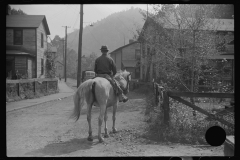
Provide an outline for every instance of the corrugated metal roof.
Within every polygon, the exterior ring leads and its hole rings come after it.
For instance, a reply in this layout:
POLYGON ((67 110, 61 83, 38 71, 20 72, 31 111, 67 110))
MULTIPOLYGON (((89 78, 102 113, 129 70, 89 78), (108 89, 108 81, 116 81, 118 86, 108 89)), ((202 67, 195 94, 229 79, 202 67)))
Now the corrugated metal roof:
POLYGON ((9 55, 11 54, 16 55, 27 55, 34 56, 32 54, 20 51, 16 50, 6 50, 6 54, 9 55))
MULTIPOLYGON (((234 31, 234 19, 213 19, 208 18, 204 19, 204 26, 198 29, 203 30, 208 30, 225 31, 234 31)), ((163 18, 159 18, 158 21, 158 23, 162 24, 164 28, 174 29, 178 29, 178 23, 176 17, 173 15, 175 14, 170 14, 169 19, 167 20, 163 18)), ((189 28, 188 25, 188 23, 192 24, 193 23, 196 21, 194 18, 187 18, 182 22, 181 27, 182 29, 186 29, 189 28)), ((177 17, 180 19, 181 19, 181 17, 177 17)))
POLYGON ((126 67, 136 67, 137 61, 135 60, 122 60, 122 62, 125 68, 126 67))
POLYGON ((224 31, 234 31, 234 19, 208 19, 207 22, 207 24, 205 28, 202 29, 205 29, 211 30, 224 31))
POLYGON ((48 25, 46 19, 44 15, 7 15, 6 18, 6 27, 14 27, 31 28, 38 28, 40 25, 42 21, 43 23, 43 24, 46 30, 47 35, 50 35, 50 33, 48 25))

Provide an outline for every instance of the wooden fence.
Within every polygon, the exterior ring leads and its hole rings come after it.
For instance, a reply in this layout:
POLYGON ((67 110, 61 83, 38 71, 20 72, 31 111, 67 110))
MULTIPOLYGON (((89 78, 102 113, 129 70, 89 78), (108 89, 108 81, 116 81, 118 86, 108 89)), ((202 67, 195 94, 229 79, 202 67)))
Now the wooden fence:
POLYGON ((235 126, 231 123, 223 119, 222 116, 217 115, 219 114, 212 114, 197 106, 181 98, 182 97, 199 97, 218 98, 234 98, 234 93, 200 93, 184 92, 180 92, 166 91, 163 87, 158 84, 153 82, 153 86, 155 97, 156 104, 158 104, 160 99, 162 100, 164 117, 164 123, 167 125, 169 125, 170 117, 169 98, 170 97, 182 103, 191 108, 200 112, 201 113, 206 115, 212 119, 214 119, 228 126, 232 127, 235 126))
POLYGON ((21 97, 27 97, 25 96, 24 96, 27 91, 28 93, 26 94, 30 94, 30 96, 36 95, 38 93, 44 94, 53 92, 54 93, 58 91, 58 80, 54 78, 55 79, 41 78, 36 78, 32 79, 28 79, 12 80, 6 80, 6 97, 8 102, 10 98, 11 99, 14 99, 14 97, 18 97, 22 99, 25 99, 21 97))

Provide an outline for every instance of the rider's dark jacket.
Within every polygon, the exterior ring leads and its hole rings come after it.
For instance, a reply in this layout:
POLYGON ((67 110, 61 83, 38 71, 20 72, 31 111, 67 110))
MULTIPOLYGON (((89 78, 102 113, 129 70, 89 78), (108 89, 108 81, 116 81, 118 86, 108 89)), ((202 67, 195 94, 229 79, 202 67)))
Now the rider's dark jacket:
POLYGON ((94 72, 97 74, 106 74, 111 75, 111 72, 113 72, 113 76, 112 74, 113 77, 116 73, 116 66, 114 60, 108 55, 102 55, 96 59, 95 64, 94 72))

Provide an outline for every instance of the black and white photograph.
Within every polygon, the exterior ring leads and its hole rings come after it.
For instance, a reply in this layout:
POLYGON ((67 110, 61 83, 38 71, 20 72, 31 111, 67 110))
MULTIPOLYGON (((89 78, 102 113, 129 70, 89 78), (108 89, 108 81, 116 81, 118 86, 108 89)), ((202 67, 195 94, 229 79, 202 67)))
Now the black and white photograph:
POLYGON ((235 72, 234 49, 234 4, 142 4, 6 4, 6 157, 177 157, 184 160, 194 157, 219 157, 235 155, 235 131, 234 102, 235 72))

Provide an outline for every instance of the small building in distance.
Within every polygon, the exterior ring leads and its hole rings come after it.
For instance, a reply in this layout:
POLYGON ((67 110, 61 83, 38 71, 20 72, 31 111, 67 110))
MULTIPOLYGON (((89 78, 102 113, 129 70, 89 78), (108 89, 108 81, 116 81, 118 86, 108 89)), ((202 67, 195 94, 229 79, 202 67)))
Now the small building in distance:
POLYGON ((139 67, 140 59, 140 43, 136 41, 130 40, 129 39, 129 44, 123 46, 109 53, 111 57, 112 57, 116 64, 117 71, 126 69, 127 71, 131 72, 132 76, 132 79, 139 79, 140 77, 140 65, 139 67))

